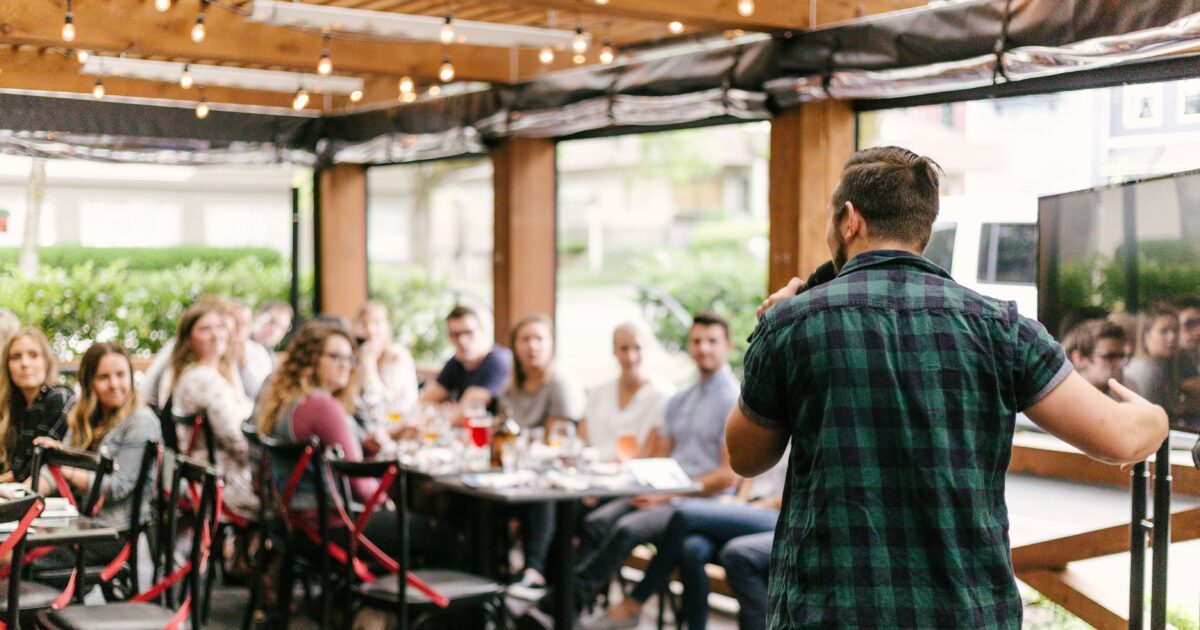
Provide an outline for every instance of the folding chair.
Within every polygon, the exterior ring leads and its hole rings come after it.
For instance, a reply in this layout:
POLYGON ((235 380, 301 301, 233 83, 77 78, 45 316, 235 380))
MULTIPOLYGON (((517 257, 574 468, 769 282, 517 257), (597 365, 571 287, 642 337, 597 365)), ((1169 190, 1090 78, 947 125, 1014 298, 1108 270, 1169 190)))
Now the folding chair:
MULTIPOLYGON (((0 559, 11 553, 11 566, 19 567, 23 564, 25 553, 25 537, 32 523, 44 510, 44 501, 38 494, 0 503, 0 523, 16 523, 15 527, 0 544, 0 559)), ((6 610, 5 622, 0 622, 0 627, 5 627, 9 630, 19 630, 22 601, 26 602, 26 610, 33 610, 47 607, 59 594, 57 590, 44 585, 22 581, 21 570, 11 572, 7 580, 7 588, 3 595, 3 603, 6 610)))

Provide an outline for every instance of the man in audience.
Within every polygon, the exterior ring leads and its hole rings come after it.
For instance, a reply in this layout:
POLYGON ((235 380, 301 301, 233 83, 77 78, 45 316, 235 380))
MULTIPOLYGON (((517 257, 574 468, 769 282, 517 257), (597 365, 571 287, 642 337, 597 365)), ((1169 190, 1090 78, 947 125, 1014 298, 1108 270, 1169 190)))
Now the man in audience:
POLYGON ((269 301, 261 306, 254 320, 250 338, 273 353, 291 328, 293 317, 293 310, 289 304, 279 301, 269 301))
MULTIPOLYGON (((640 456, 647 457, 672 457, 701 488, 696 494, 700 496, 718 495, 733 486, 738 478, 732 471, 723 437, 725 421, 737 399, 739 384, 727 362, 732 346, 728 322, 716 313, 707 312, 696 315, 688 336, 688 349, 698 371, 697 382, 679 391, 667 402, 662 429, 652 429, 640 456)), ((657 541, 666 529, 674 512, 669 495, 643 495, 628 500, 612 501, 591 512, 584 520, 581 555, 582 561, 576 570, 577 602, 586 605, 609 583, 636 545, 657 541)))
POLYGON ((426 385, 421 394, 421 402, 428 403, 456 402, 463 407, 484 406, 494 409, 497 400, 509 380, 512 368, 512 355, 510 351, 489 341, 476 311, 466 306, 456 306, 446 317, 447 330, 455 351, 454 355, 445 365, 434 382, 426 385))
POLYGON ((1108 380, 1113 379, 1122 382, 1122 369, 1129 357, 1126 352, 1129 342, 1124 329, 1120 326, 1104 319, 1091 319, 1078 324, 1067 334, 1063 341, 1063 348, 1078 374, 1090 384, 1104 392, 1109 393, 1108 380))
POLYGON ((252 401, 256 400, 259 392, 268 376, 275 370, 274 356, 267 348, 251 339, 251 309, 241 300, 229 301, 229 310, 233 324, 231 328, 230 351, 234 357, 246 396, 252 401))
POLYGON ((768 531, 735 538, 724 545, 719 554, 718 561, 725 571, 725 579, 739 605, 738 621, 740 630, 758 630, 767 628, 768 580, 770 557, 774 539, 774 531, 768 531))
POLYGON ((1180 422, 1191 430, 1200 431, 1200 295, 1193 295, 1177 299, 1175 305, 1179 311, 1180 326, 1179 331, 1179 358, 1178 363, 1181 399, 1179 406, 1180 422))

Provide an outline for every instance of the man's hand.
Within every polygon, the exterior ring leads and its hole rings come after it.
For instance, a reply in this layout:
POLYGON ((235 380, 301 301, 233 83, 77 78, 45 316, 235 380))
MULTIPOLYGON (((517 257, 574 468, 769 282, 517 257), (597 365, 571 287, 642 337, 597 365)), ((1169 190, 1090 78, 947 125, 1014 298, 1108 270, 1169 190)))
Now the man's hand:
POLYGON ((787 285, 768 296, 759 306, 756 310, 756 319, 759 319, 770 308, 777 303, 797 295, 806 285, 805 281, 797 277, 793 277, 787 284, 787 285))
POLYGON ((45 448, 61 449, 62 445, 60 441, 46 436, 40 436, 35 438, 33 443, 35 446, 39 446, 45 448))

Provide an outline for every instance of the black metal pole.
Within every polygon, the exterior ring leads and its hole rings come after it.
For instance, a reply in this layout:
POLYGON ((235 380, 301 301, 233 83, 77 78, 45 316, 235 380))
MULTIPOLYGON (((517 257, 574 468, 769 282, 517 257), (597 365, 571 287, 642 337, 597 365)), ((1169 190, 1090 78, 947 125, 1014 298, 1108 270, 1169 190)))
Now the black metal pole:
POLYGON ((1151 606, 1151 630, 1166 630, 1168 568, 1168 561, 1170 538, 1171 485, 1172 479, 1170 457, 1170 442, 1168 438, 1160 447, 1156 454, 1154 488, 1154 507, 1151 606))
POLYGON ((289 295, 289 302, 294 313, 293 322, 293 328, 296 322, 301 320, 299 305, 299 298, 300 266, 299 262, 300 244, 300 188, 293 186, 291 192, 292 209, 291 214, 291 273, 289 295))
POLYGON ((1134 464, 1131 481, 1132 510, 1130 534, 1130 554, 1129 630, 1142 630, 1144 616, 1145 576, 1146 510, 1148 475, 1148 467, 1145 461, 1134 464))
POLYGON ((313 221, 314 281, 313 314, 317 315, 323 313, 324 303, 324 297, 322 289, 323 280, 322 267, 322 252, 321 189, 320 185, 321 171, 318 167, 313 173, 312 197, 313 221))

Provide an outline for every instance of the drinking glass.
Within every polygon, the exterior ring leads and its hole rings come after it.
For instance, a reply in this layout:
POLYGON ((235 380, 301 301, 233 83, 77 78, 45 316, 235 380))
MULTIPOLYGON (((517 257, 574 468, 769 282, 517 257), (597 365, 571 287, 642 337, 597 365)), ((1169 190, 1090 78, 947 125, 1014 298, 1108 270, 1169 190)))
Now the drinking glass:
POLYGON ((616 454, 618 461, 623 462, 636 457, 638 450, 638 440, 636 434, 629 432, 623 432, 618 435, 616 443, 616 454))

